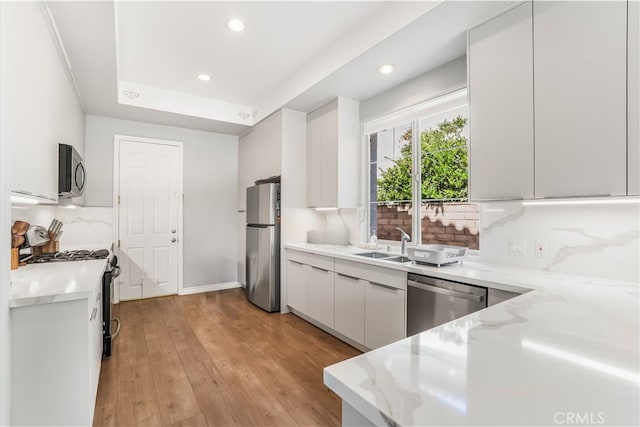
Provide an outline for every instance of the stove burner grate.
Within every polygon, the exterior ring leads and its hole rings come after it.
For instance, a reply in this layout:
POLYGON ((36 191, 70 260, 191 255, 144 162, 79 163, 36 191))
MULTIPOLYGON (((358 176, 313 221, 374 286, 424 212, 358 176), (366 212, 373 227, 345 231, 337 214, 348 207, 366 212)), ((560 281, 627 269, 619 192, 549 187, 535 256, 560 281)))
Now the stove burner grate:
POLYGON ((88 250, 78 250, 58 252, 57 253, 41 254, 33 257, 33 258, 27 262, 31 264, 36 263, 60 262, 106 259, 109 255, 109 251, 105 249, 104 249, 94 251, 88 250))

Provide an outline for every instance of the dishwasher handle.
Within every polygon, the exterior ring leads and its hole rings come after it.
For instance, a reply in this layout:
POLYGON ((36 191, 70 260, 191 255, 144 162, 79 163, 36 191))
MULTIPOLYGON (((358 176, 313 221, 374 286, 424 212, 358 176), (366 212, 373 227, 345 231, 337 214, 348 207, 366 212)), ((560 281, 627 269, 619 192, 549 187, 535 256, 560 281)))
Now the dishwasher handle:
POLYGON ((412 280, 408 280, 408 285, 427 291, 469 300, 477 302, 485 302, 485 295, 475 295, 467 293, 452 290, 435 286, 425 284, 412 280))

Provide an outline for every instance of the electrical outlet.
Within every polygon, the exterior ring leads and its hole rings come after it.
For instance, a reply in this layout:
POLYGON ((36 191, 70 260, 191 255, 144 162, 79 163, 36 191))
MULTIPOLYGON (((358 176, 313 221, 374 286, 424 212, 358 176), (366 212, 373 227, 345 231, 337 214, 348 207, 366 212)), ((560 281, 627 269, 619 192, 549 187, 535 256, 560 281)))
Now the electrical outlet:
POLYGON ((546 240, 536 240, 535 243, 535 256, 538 258, 546 258, 547 256, 547 248, 548 244, 546 240))
POLYGON ((515 256, 526 256, 526 240, 522 239, 510 238, 508 240, 508 255, 515 256))

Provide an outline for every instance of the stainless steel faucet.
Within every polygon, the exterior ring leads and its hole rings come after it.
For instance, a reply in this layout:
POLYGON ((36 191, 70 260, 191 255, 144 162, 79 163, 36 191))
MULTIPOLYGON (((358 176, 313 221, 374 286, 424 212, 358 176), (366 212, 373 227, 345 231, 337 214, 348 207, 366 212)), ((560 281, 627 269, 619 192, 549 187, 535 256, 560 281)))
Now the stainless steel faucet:
POLYGON ((406 254, 407 256, 406 247, 406 242, 407 242, 411 241, 411 237, 402 229, 399 226, 395 228, 401 232, 401 255, 405 256, 406 254))

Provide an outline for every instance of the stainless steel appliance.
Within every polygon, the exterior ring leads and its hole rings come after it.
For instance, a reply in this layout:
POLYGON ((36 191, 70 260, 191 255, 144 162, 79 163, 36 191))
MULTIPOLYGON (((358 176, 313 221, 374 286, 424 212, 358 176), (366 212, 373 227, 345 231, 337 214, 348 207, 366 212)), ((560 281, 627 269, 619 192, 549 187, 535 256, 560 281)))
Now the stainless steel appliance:
MULTIPOLYGON (((103 274, 101 290, 102 294, 102 326, 103 334, 102 359, 110 357, 112 350, 112 343, 119 333, 120 327, 120 322, 118 318, 113 317, 112 305, 113 307, 114 280, 120 275, 120 269, 118 265, 118 259, 116 255, 112 255, 103 274)), ((33 256, 26 262, 30 264, 37 264, 55 262, 88 261, 92 260, 107 259, 110 254, 109 250, 103 249, 99 250, 78 250, 50 253, 45 253, 33 256)))
POLYGON ((59 144, 59 168, 58 189, 60 198, 71 198, 81 196, 84 192, 86 181, 86 173, 83 160, 73 146, 66 144, 59 144))
POLYGON ((459 283, 415 274, 409 274, 407 285, 407 336, 411 336, 487 307, 487 288, 459 283))
POLYGON ((113 255, 103 276, 102 283, 102 293, 103 297, 102 302, 103 347, 102 358, 105 359, 111 356, 112 352, 112 343, 119 333, 121 324, 119 318, 113 317, 113 296, 114 290, 113 285, 115 280, 120 274, 117 256, 113 255), (114 323, 116 326, 115 330, 113 329, 114 323))
POLYGON ((257 306, 269 312, 280 311, 280 183, 266 183, 247 188, 246 211, 247 226, 246 231, 246 287, 248 300, 257 306))
MULTIPOLYGON (((27 261, 27 263, 32 264, 55 262, 78 261, 105 259, 109 257, 109 251, 105 248, 100 250, 78 250, 58 252, 38 254, 34 256, 27 261)), ((117 257, 113 256, 117 264, 117 257)))

